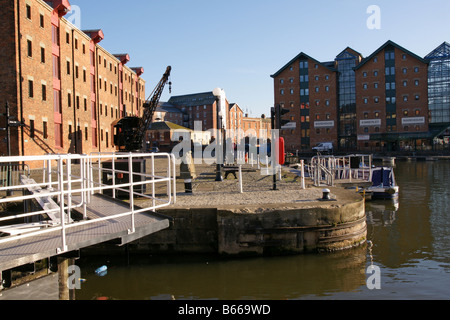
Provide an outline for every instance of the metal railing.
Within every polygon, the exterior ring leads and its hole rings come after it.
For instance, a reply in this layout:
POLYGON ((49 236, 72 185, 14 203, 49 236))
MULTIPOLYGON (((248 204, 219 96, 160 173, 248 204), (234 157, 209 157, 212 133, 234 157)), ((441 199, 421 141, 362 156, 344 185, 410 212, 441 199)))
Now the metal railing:
POLYGON ((20 175, 24 174, 30 176, 30 168, 25 164, 12 163, 0 162, 0 187, 7 187, 14 184, 18 183, 20 179, 20 175))
POLYGON ((309 168, 309 174, 313 181, 315 186, 334 186, 336 182, 346 180, 350 182, 358 180, 361 181, 371 181, 372 177, 372 155, 350 155, 341 157, 329 156, 319 156, 321 155, 312 158, 309 168), (358 168, 352 167, 352 163, 355 158, 358 162, 358 168))
POLYGON ((0 206, 7 207, 9 203, 14 203, 35 200, 39 203, 42 210, 4 216, 0 218, 3 230, 16 228, 16 231, 5 237, 0 237, 0 244, 60 230, 62 247, 57 250, 64 253, 67 249, 67 242, 66 233, 68 229, 84 225, 97 223, 123 217, 130 217, 130 233, 135 233, 135 215, 143 212, 154 211, 159 208, 171 205, 176 202, 176 175, 175 158, 173 154, 163 153, 140 154, 136 153, 97 153, 89 155, 58 155, 11 157, 0 157, 0 166, 11 163, 20 163, 36 167, 36 163, 42 163, 42 175, 36 174, 21 175, 20 180, 7 186, 0 186, 0 206), (124 213, 100 218, 88 219, 87 208, 93 195, 97 193, 102 194, 107 192, 114 198, 121 196, 129 202, 129 211, 124 213), (16 225, 13 220, 34 217, 42 220, 43 214, 50 218, 36 223, 16 225), (151 204, 145 208, 136 208, 134 204, 135 197, 151 199, 151 204), (75 223, 72 218, 72 209, 83 212, 83 219, 75 223), (21 195, 4 196, 8 190, 15 194, 20 191, 21 195), (136 170, 136 163, 146 165, 140 170, 136 170), (157 198, 156 185, 163 185, 159 193, 157 198), (155 168, 157 164, 159 171, 155 168), (163 190, 165 195, 161 196, 163 190))

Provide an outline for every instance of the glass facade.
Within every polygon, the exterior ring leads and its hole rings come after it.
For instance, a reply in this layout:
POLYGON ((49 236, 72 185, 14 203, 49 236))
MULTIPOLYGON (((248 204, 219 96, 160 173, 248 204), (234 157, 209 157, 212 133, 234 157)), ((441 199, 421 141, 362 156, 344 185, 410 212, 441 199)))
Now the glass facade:
POLYGON ((354 69, 358 62, 358 58, 346 51, 345 51, 336 58, 336 65, 338 72, 338 104, 339 126, 338 130, 340 148, 345 149, 352 149, 356 148, 357 136, 356 104, 356 81, 354 69))
POLYGON ((430 122, 431 124, 448 123, 450 122, 450 44, 444 43, 424 58, 429 61, 428 77, 428 81, 430 122))
POLYGON ((310 114, 309 105, 309 76, 308 61, 306 58, 300 60, 299 68, 300 76, 300 98, 301 106, 300 110, 301 128, 301 149, 310 149, 310 125, 309 118, 310 114))
POLYGON ((387 114, 386 123, 386 128, 387 132, 397 132, 397 107, 396 98, 397 94, 396 89, 396 85, 395 64, 396 66, 395 57, 395 51, 394 46, 390 45, 385 48, 385 78, 386 88, 385 92, 386 96, 386 116, 387 114))

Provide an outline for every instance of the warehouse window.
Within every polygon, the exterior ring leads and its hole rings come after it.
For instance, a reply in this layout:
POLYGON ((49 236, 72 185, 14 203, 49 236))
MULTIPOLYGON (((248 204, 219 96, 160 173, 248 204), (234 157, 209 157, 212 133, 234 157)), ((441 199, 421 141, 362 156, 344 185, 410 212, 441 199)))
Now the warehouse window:
POLYGON ((31 40, 27 40, 27 53, 28 57, 32 57, 32 42, 31 40))
POLYGON ((53 94, 54 100, 54 112, 57 113, 62 113, 61 102, 61 97, 60 92, 61 91, 53 89, 54 96, 53 94))
POLYGON ((33 84, 33 80, 28 80, 28 96, 31 98, 35 97, 34 96, 33 84))
POLYGON ((59 46, 60 42, 59 44, 59 27, 52 25, 52 43, 59 46))
POLYGON ((62 148, 63 146, 62 138, 63 134, 63 131, 62 124, 55 124, 55 146, 59 148, 62 148))
POLYGON ((48 125, 46 121, 43 121, 43 138, 46 139, 48 138, 48 125))
POLYGON ((97 137, 98 135, 97 130, 96 128, 92 128, 92 135, 93 135, 92 139, 92 143, 93 147, 97 147, 99 145, 97 144, 98 140, 97 142, 98 137, 97 137))
POLYGON ((52 57, 53 61, 53 78, 58 79, 60 79, 60 58, 56 56, 53 55, 52 57))
POLYGON ((45 48, 43 47, 41 47, 41 63, 45 63, 45 48))
POLYGON ((44 84, 42 84, 42 101, 46 101, 47 99, 47 94, 46 85, 44 84))
POLYGON ((30 120, 30 138, 33 139, 35 138, 35 122, 34 120, 30 120))
POLYGON ((27 4, 26 7, 26 17, 31 20, 31 6, 27 4))

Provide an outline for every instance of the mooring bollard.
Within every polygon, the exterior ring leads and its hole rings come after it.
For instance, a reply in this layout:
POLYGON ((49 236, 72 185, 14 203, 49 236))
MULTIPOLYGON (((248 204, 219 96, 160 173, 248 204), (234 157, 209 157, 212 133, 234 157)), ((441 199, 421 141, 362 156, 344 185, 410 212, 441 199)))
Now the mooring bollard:
POLYGON ((190 194, 194 193, 193 192, 192 183, 192 179, 196 179, 196 172, 194 164, 192 160, 192 155, 191 151, 189 151, 183 156, 182 161, 180 167, 180 175, 181 179, 184 179, 185 189, 185 193, 190 194))
POLYGON ((328 189, 323 189, 323 196, 322 200, 329 200, 331 199, 330 194, 331 191, 328 189))
POLYGON ((240 192, 242 195, 243 191, 243 184, 242 171, 242 167, 240 164, 239 169, 239 180, 240 192))
POLYGON ((189 194, 193 193, 192 186, 192 180, 190 179, 185 179, 184 181, 185 189, 185 193, 189 193, 189 194))

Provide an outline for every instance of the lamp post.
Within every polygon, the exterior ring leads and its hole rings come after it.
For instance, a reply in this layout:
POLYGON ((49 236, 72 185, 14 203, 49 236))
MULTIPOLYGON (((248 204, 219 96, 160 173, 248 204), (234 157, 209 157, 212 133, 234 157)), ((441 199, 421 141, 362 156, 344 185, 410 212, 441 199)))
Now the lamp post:
POLYGON ((218 125, 216 137, 216 164, 217 162, 216 169, 216 180, 214 181, 223 181, 222 172, 223 159, 223 155, 222 140, 223 142, 222 133, 223 135, 222 124, 223 118, 220 111, 218 113, 218 122, 217 120, 218 125))
MULTIPOLYGON (((10 117, 10 109, 9 104, 7 101, 5 107, 6 111, 3 115, 5 116, 6 122, 6 127, 4 128, 0 128, 2 131, 6 131, 7 156, 10 157, 11 155, 11 132, 10 128, 14 126, 21 126, 21 124, 17 121, 13 121, 14 117, 10 117)), ((11 173, 12 167, 12 163, 8 163, 7 172, 7 178, 6 185, 10 187, 12 183, 11 180, 12 171, 11 173)), ((12 191, 11 190, 7 190, 6 192, 7 196, 11 196, 12 195, 12 191)))
POLYGON ((216 134, 216 151, 215 149, 216 155, 216 177, 215 181, 223 181, 222 174, 222 166, 220 162, 220 151, 219 147, 221 146, 222 140, 219 133, 219 129, 220 127, 220 132, 222 132, 222 119, 221 110, 219 109, 220 105, 220 100, 221 92, 220 88, 216 88, 215 90, 214 88, 213 95, 215 96, 216 106, 217 127, 216 134))

